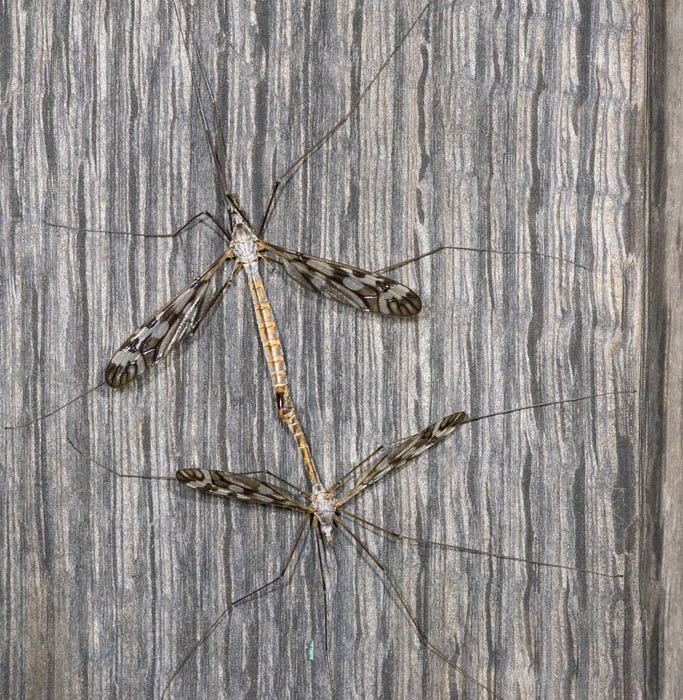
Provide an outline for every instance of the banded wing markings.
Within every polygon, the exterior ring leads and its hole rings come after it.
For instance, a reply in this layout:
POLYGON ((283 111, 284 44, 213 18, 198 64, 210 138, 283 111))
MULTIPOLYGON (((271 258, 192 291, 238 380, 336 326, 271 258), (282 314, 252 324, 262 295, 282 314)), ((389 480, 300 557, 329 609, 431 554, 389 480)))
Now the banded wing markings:
POLYGON ((125 385, 141 374, 150 366, 160 361, 168 352, 185 338, 194 334, 212 306, 231 281, 235 271, 234 267, 229 279, 212 295, 207 294, 212 279, 228 260, 234 257, 233 252, 229 248, 220 254, 203 273, 135 330, 113 355, 105 371, 106 383, 115 388, 125 385))
POLYGON ((407 317, 416 315, 421 310, 421 300, 415 292, 406 286, 386 276, 327 259, 308 255, 288 250, 264 241, 260 241, 260 247, 265 251, 263 255, 267 260, 279 264, 290 278, 306 288, 361 310, 390 316, 407 317))
POLYGON ((458 426, 468 421, 467 413, 461 412, 456 412, 433 423, 417 433, 399 441, 395 444, 390 446, 375 460, 366 467, 347 494, 339 499, 339 503, 343 504, 357 495, 366 488, 374 484, 392 472, 398 470, 411 460, 419 456, 428 449, 442 441, 452 434, 458 426))
POLYGON ((191 488, 199 490, 205 493, 263 505, 270 505, 308 512, 308 508, 297 500, 295 496, 284 489, 268 482, 241 474, 218 470, 194 469, 181 469, 176 472, 176 478, 185 485, 191 488))

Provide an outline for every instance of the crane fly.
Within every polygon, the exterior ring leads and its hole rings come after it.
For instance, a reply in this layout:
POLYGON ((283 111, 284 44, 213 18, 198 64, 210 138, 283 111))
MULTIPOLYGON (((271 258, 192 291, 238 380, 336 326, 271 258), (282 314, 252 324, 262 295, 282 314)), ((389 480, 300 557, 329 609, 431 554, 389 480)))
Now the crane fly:
MULTIPOLYGON (((274 393, 279 418, 287 425, 294 437, 310 481, 319 482, 308 444, 291 399, 281 341, 259 268, 261 258, 280 266, 290 279, 309 289, 361 310, 389 316, 408 317, 416 315, 421 310, 421 300, 414 291, 382 274, 290 250, 268 243, 261 238, 281 184, 316 150, 322 146, 349 118, 366 92, 401 46, 428 8, 429 2, 416 17, 403 37, 366 87, 356 104, 326 134, 285 170, 274 183, 266 209, 257 232, 228 186, 227 170, 224 161, 225 147, 217 106, 200 59, 199 67, 210 97, 217 135, 217 143, 212 142, 209 123, 195 71, 191 69, 192 83, 227 212, 228 227, 223 227, 216 217, 206 211, 192 218, 190 224, 202 217, 209 219, 228 240, 228 247, 196 279, 134 331, 114 354, 105 371, 105 380, 109 386, 117 388, 125 385, 162 359, 185 338, 195 333, 213 306, 242 268, 246 274, 259 335, 274 393), (208 292, 211 282, 229 261, 234 264, 228 278, 212 296, 208 292)), ((185 35, 177 2, 173 0, 173 6, 186 51, 192 68, 190 44, 185 35)))
MULTIPOLYGON (((296 159, 275 179, 260 225, 254 227, 228 184, 228 170, 225 160, 226 147, 218 107, 197 47, 190 33, 184 31, 177 0, 171 2, 190 63, 191 81, 221 195, 227 214, 227 227, 209 211, 198 212, 172 234, 116 232, 146 238, 173 238, 204 220, 225 238, 228 247, 188 285, 156 311, 131 334, 113 354, 105 369, 104 380, 57 407, 24 423, 5 426, 6 430, 24 428, 54 415, 82 398, 106 385, 116 389, 125 386, 164 358, 185 339, 195 334, 240 270, 245 270, 261 343, 275 396, 278 415, 289 427, 306 462, 311 463, 305 453, 310 453, 294 410, 287 381, 287 373, 281 340, 258 264, 263 261, 284 271, 286 277, 307 289, 362 311, 395 318, 409 318, 418 314, 423 306, 420 297, 412 289, 383 274, 446 250, 465 251, 506 255, 528 255, 556 261, 589 271, 590 267, 563 257, 537 251, 508 251, 485 247, 472 247, 446 244, 375 271, 368 270, 287 249, 266 241, 262 237, 275 206, 278 193, 308 158, 323 146, 355 113, 367 94, 433 3, 432 0, 424 5, 346 113, 296 159), (222 272, 228 272, 226 281, 212 288, 222 272), (197 67, 192 66, 194 54, 197 67)), ((72 229, 76 227, 51 223, 58 228, 72 229)), ((95 232, 99 229, 75 229, 95 232)))
MULTIPOLYGON (((291 399, 281 341, 259 268, 259 261, 264 260, 283 269, 289 279, 308 289, 361 310, 386 316, 409 317, 418 314, 422 306, 420 298, 413 290, 381 273, 290 250, 264 241, 261 237, 275 205, 278 190, 305 161, 340 129, 357 109, 364 97, 405 41, 432 3, 425 5, 352 106, 324 135, 291 164, 275 181, 260 226, 256 229, 229 188, 224 155, 226 150, 217 106, 195 43, 186 38, 177 1, 172 0, 173 8, 190 63, 191 79, 216 174, 227 211, 227 228, 210 212, 202 212, 192 217, 170 237, 175 236, 201 220, 209 221, 228 240, 228 246, 199 276, 153 314, 130 335, 112 356, 105 370, 105 380, 50 412, 23 425, 5 426, 11 429, 25 427, 54 414, 105 384, 116 389, 125 386, 161 360, 183 340, 195 334, 213 307, 241 269, 245 270, 260 339, 275 396, 278 416, 292 432, 310 478, 316 477, 310 451, 291 399), (212 140, 207 111, 202 101, 201 83, 207 91, 215 126, 216 142, 212 140), (229 262, 233 265, 227 279, 214 293, 208 293, 212 283, 229 262), (197 58, 202 84, 192 66, 192 48, 197 58)), ((168 237, 163 235, 139 234, 145 237, 168 237)))
POLYGON ((370 88, 415 27, 431 3, 425 5, 388 57, 366 86, 351 109, 282 173, 275 181, 260 226, 256 229, 229 188, 225 161, 225 144, 218 109, 196 46, 184 33, 177 0, 172 0, 184 46, 190 62, 192 84, 227 214, 227 229, 210 212, 201 212, 190 219, 180 230, 185 229, 200 219, 206 219, 225 236, 229 245, 207 269, 131 334, 112 357, 105 371, 106 383, 115 388, 125 385, 168 354, 180 341, 196 332, 213 305, 232 282, 236 273, 243 268, 247 276, 254 311, 280 415, 287 410, 289 401, 285 366, 279 336, 258 264, 262 259, 281 267, 288 277, 304 287, 361 310, 388 316, 407 317, 416 315, 421 309, 421 300, 414 291, 382 274, 294 251, 266 242, 261 238, 276 201, 277 192, 283 183, 350 118, 370 88), (213 296, 208 294, 209 285, 216 275, 230 261, 235 262, 227 280, 213 296), (207 91, 215 124, 216 142, 212 140, 207 111, 202 101, 201 83, 207 91), (197 57, 201 82, 192 66, 192 50, 197 57))
POLYGON ((494 690, 453 660, 445 651, 430 640, 407 601, 396 579, 380 559, 359 536, 353 525, 396 540, 468 554, 482 555, 498 560, 576 572, 611 579, 623 578, 623 574, 612 574, 566 565, 535 560, 411 536, 388 528, 349 509, 349 505, 362 493, 401 469, 428 450, 442 442, 462 426, 492 417, 630 392, 611 392, 536 404, 470 418, 465 412, 458 411, 436 421, 414 434, 380 446, 350 469, 329 488, 325 488, 318 479, 312 480, 310 491, 305 491, 267 469, 243 473, 214 469, 186 468, 178 469, 175 476, 152 476, 119 472, 84 453, 69 438, 69 444, 80 454, 117 477, 150 480, 177 481, 202 493, 251 504, 294 511, 304 517, 278 575, 248 593, 233 600, 213 622, 176 667, 165 686, 162 697, 166 697, 172 683, 189 660, 223 620, 230 616, 235 607, 255 598, 259 594, 270 590, 288 574, 292 575, 299 560, 298 553, 309 534, 313 534, 322 583, 325 620, 325 655, 328 677, 332 677, 329 652, 327 584, 322 552, 335 541, 335 534, 340 534, 355 545, 365 558, 379 573, 398 607, 406 616, 419 640, 426 649, 492 698, 499 697, 494 690))

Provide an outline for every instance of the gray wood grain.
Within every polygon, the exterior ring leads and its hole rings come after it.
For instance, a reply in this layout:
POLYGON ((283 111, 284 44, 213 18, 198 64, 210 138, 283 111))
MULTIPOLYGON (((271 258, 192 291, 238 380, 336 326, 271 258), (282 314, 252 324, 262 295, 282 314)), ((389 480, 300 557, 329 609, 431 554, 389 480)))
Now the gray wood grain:
POLYGON ((683 334, 680 311, 683 294, 682 276, 683 264, 680 235, 682 191, 680 168, 683 145, 680 131, 681 79, 683 75, 683 45, 681 41, 683 9, 676 3, 657 2, 653 6, 651 25, 651 48, 648 77, 651 86, 650 109, 650 221, 648 243, 646 340, 643 354, 649 359, 644 367, 643 383, 645 399, 641 403, 643 418, 643 543, 640 563, 644 626, 647 630, 645 651, 647 696, 670 700, 683 694, 683 647, 681 633, 683 623, 680 546, 682 536, 680 506, 683 496, 681 434, 683 391, 681 364, 683 334))
MULTIPOLYGON (((414 322, 371 318, 301 291, 266 269, 268 289, 282 331, 295 400, 324 479, 329 483, 382 441, 406 435, 457 408, 477 415, 540 401, 640 388, 645 290, 646 19, 642 3, 565 1, 528 4, 436 2, 351 120, 283 191, 267 238, 287 247, 375 268, 445 243, 552 254, 577 261, 591 270, 532 257, 447 252, 406 268, 396 275, 421 292, 426 309, 414 322)), ((2 575, 0 695, 13 698, 158 698, 175 667, 228 602, 275 576, 299 525, 296 516, 202 497, 174 483, 117 480, 70 449, 66 436, 98 459, 128 472, 167 476, 180 467, 267 468, 304 484, 291 436, 278 424, 243 280, 239 282, 198 336, 169 361, 124 391, 100 390, 30 430, 6 432, 0 504, 2 575)), ((176 21, 167 2, 75 3, 5 3, 0 20, 0 176, 3 423, 16 423, 49 410, 100 381, 107 358, 134 327, 214 258, 222 242, 204 229, 171 241, 69 231, 44 225, 43 219, 85 227, 148 233, 169 232, 202 209, 221 212, 176 21)), ((625 394, 486 420, 466 427, 425 458, 363 496, 358 512, 407 533, 551 562, 626 574, 618 581, 395 544, 364 535, 400 585, 432 643, 503 698, 636 698, 644 692, 643 635, 638 558, 642 501, 639 398, 625 394)), ((193 29, 222 113, 234 189, 257 219, 275 176, 348 107, 418 11, 421 3, 278 3, 194 3, 193 29)), ((324 621, 320 578, 310 541, 290 583, 236 611, 190 661, 171 686, 171 698, 330 698, 323 653, 324 621), (315 640, 315 661, 307 661, 306 645, 315 640)), ((488 695, 423 648, 383 582, 343 537, 327 553, 334 698, 474 698, 488 695)))

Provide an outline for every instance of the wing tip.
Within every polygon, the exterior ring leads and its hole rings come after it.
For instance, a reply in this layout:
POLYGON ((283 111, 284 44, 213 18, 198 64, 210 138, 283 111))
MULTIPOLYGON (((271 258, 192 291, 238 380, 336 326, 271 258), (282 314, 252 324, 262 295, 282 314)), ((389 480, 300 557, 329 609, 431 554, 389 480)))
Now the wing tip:
POLYGON ((461 411, 457 411, 447 416, 441 420, 439 424, 439 428, 444 429, 454 427, 468 421, 468 413, 461 411))
POLYGON ((411 289, 406 287, 408 294, 406 295, 405 304, 409 305, 408 311, 403 315, 410 317, 418 315, 422 309, 422 302, 420 296, 415 292, 411 289))
POLYGON ((138 376, 137 363, 129 363, 123 366, 115 362, 113 357, 105 370, 105 380, 108 385, 113 388, 120 388, 130 382, 138 376))
POLYGON ((389 298, 384 298, 378 306, 377 312, 404 318, 418 315, 422 309, 422 302, 420 297, 414 290, 403 284, 387 278, 390 285, 387 290, 389 298), (386 306, 386 311, 382 308, 386 306))

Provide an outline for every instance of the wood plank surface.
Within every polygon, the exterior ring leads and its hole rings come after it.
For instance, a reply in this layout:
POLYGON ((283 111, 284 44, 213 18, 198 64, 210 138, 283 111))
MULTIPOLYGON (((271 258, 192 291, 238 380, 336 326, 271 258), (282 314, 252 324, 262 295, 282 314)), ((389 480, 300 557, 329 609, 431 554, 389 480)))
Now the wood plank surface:
POLYGON ((661 1, 653 5, 649 59, 650 107, 649 228, 646 283, 647 297, 646 341, 644 347, 643 400, 641 404, 643 419, 643 526, 640 571, 645 638, 646 697, 674 700, 683 694, 683 650, 682 565, 680 553, 683 536, 680 505, 683 499, 681 423, 683 396, 682 368, 683 328, 681 321, 683 254, 680 237, 683 190, 680 173, 683 144, 681 137, 681 91, 683 75, 683 10, 678 3, 661 1))
MULTIPOLYGON (((641 389, 645 284, 647 15, 643 4, 560 0, 534 3, 434 2, 348 124, 317 153, 282 192, 266 237, 279 245, 375 269, 444 244, 543 253, 563 258, 447 251, 404 268, 395 276, 420 292, 425 309, 414 321, 370 317, 297 288, 265 264, 263 272, 284 342, 293 394, 323 479, 328 484, 382 442, 409 434, 456 409, 478 415, 555 399, 641 389)), ((5 433, 1 510, 0 696, 17 699, 159 698, 174 669, 229 602, 277 575, 299 526, 298 516, 200 496, 174 482, 116 479, 69 448, 67 437, 91 456, 124 472, 167 476, 184 466, 244 471, 266 467, 303 487, 304 474, 290 437, 278 421, 244 281, 241 277, 194 339, 161 366, 122 392, 102 388, 38 425, 5 433)), ((225 243, 204 227, 172 240, 58 229, 43 222, 146 234, 170 232, 202 209, 223 214, 175 17, 168 2, 4 3, 0 12, 0 251, 2 424, 16 424, 46 412, 101 381, 106 361, 134 327, 209 264, 225 243)), ((586 569, 626 574, 619 580, 395 543, 361 532, 391 573, 430 640, 454 663, 502 698, 637 698, 645 689, 640 543, 643 498, 640 395, 625 393, 476 422, 359 499, 356 512, 407 534, 586 569)), ((423 647, 384 581, 347 539, 339 535, 326 554, 332 687, 324 663, 324 612, 318 564, 311 539, 287 584, 236 610, 188 662, 168 689, 169 698, 494 698, 423 647)), ((183 8, 220 107, 234 192, 258 220, 274 178, 352 104, 420 10, 421 3, 197 1, 183 8)))

